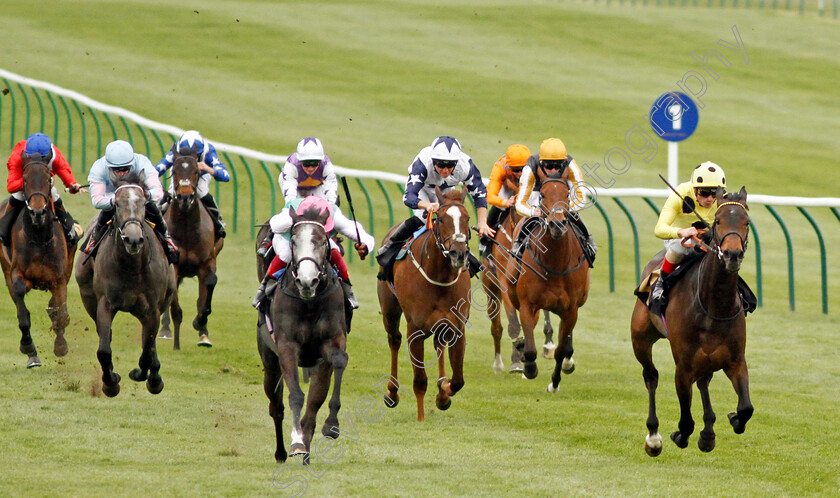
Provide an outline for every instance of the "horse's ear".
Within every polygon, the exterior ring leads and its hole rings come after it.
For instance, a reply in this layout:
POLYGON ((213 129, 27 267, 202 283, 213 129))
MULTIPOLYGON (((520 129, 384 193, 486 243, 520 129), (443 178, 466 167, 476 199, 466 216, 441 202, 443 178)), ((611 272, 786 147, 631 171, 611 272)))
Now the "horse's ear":
POLYGON ((725 201, 725 193, 723 188, 721 187, 717 187, 715 192, 715 196, 718 203, 725 201))
POLYGON ((143 185, 145 185, 146 181, 146 174, 145 170, 141 170, 138 176, 138 184, 143 185))
POLYGON ((740 190, 738 195, 741 202, 745 204, 746 204, 747 200, 747 192, 745 186, 742 186, 740 190))
POLYGON ((297 223, 298 219, 297 213, 295 211, 292 207, 289 207, 288 209, 290 217, 292 221, 293 225, 297 223))
POLYGON ((544 171, 541 167, 537 166, 535 170, 535 172, 537 179, 541 182, 542 182, 546 179, 546 175, 544 171))
POLYGON ((437 185, 435 185, 435 192, 437 199, 439 203, 442 202, 443 194, 439 186, 437 185))
POLYGON ((460 197, 459 202, 463 202, 466 197, 467 193, 467 186, 465 185, 464 184, 460 190, 460 197))
POLYGON ((109 180, 110 180, 112 184, 116 186, 120 179, 116 174, 113 169, 108 168, 108 172, 109 180))

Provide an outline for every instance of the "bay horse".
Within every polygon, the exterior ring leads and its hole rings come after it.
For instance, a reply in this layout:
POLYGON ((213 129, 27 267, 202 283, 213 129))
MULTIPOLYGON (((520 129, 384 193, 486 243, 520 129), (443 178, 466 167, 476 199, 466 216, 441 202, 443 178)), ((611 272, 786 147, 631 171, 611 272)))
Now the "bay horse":
MULTIPOLYGON (((153 230, 145 220, 145 205, 148 193, 144 186, 145 174, 129 173, 121 180, 111 171, 111 179, 116 188, 112 228, 103 237, 97 254, 93 262, 81 257, 76 262, 75 271, 84 307, 95 323, 99 339, 97 354, 102 370, 103 393, 110 397, 119 395, 121 376, 113 371, 111 343, 113 319, 117 312, 129 312, 142 323, 142 351, 137 368, 130 371, 129 376, 134 381, 145 381, 150 394, 158 394, 163 388, 163 381, 159 373, 160 366, 155 345, 161 314, 170 304, 176 289, 175 270, 169 263, 153 230)), ((96 222, 95 217, 86 229, 88 238, 96 222)))
MULTIPOLYGON (((391 380, 388 384, 389 396, 385 400, 388 407, 395 407, 399 400, 397 379, 398 361, 402 338, 399 328, 401 315, 405 314, 408 337, 407 352, 414 371, 413 386, 417 404, 418 421, 425 421, 424 398, 427 387, 425 368, 437 362, 439 374, 436 407, 445 411, 451 404, 451 398, 464 386, 463 369, 465 346, 464 325, 469 317, 470 305, 469 301, 470 277, 468 269, 469 215, 463 203, 467 189, 452 189, 444 193, 436 186, 436 194, 440 204, 430 228, 409 245, 407 258, 395 261, 393 268, 393 287, 387 282, 379 280, 376 287, 391 353, 391 380), (434 335, 435 358, 424 363, 424 340, 434 335), (453 377, 447 378, 444 358, 447 348, 453 377)), ((394 228, 386 234, 386 241, 394 228)))
POLYGON ((343 290, 330 262, 330 247, 325 228, 329 213, 313 208, 300 213, 290 212, 293 222, 291 230, 292 258, 274 293, 269 314, 270 324, 262 320, 258 323, 257 342, 264 369, 264 391, 269 400, 269 413, 275 424, 276 449, 275 460, 286 461, 287 455, 282 436, 282 422, 284 417, 283 394, 283 381, 289 389, 289 403, 292 413, 290 456, 302 455, 304 464, 309 464, 310 447, 314 434, 317 412, 325 401, 330 388, 331 376, 336 377, 329 405, 330 411, 321 431, 326 438, 337 438, 339 434, 340 389, 348 358, 346 351, 346 327, 343 290), (310 369, 311 378, 305 415, 300 418, 305 396, 300 386, 298 366, 310 369))
MULTIPOLYGON (((188 149, 183 149, 174 155, 171 178, 175 188, 169 208, 164 215, 171 235, 179 249, 179 261, 175 268, 178 288, 184 278, 198 277, 197 314, 192 323, 194 329, 198 331, 199 337, 198 346, 212 347, 207 328, 208 318, 212 311, 211 306, 213 293, 217 282, 216 267, 216 260, 224 244, 224 238, 215 239, 213 221, 203 204, 198 200, 196 192, 200 173, 196 154, 188 149)), ((169 310, 174 324, 174 349, 180 349, 180 327, 183 316, 176 287, 176 292, 169 310)), ((161 331, 161 338, 171 338, 169 313, 164 313, 161 331)))
MULTIPOLYGON (((569 217, 578 215, 569 211, 569 188, 566 178, 569 173, 547 175, 539 168, 537 173, 540 184, 539 192, 541 213, 525 242, 527 248, 522 257, 522 267, 517 260, 508 261, 508 274, 520 274, 515 284, 508 287, 508 296, 518 311, 525 340, 523 353, 525 378, 532 379, 537 376, 536 349, 533 332, 540 310, 547 310, 559 316, 561 320, 558 335, 558 353, 554 354, 555 368, 546 392, 557 393, 562 373, 571 374, 575 368, 573 353, 573 330, 578 318, 578 310, 587 300, 590 284, 590 267, 584 256, 582 247, 569 226, 569 217)), ((526 220, 522 220, 517 227, 517 233, 522 230, 526 220)))
MULTIPOLYGON (((31 289, 50 291, 51 297, 47 310, 56 336, 54 342, 54 355, 65 356, 69 349, 63 333, 70 320, 67 310, 67 286, 73 266, 77 244, 68 244, 62 228, 55 215, 51 194, 52 183, 49 165, 39 153, 24 158, 23 179, 23 191, 27 209, 18 216, 12 228, 10 247, 0 246, 0 260, 8 289, 16 307, 19 327, 21 332, 20 351, 28 356, 27 369, 42 365, 30 332, 30 314, 23 299, 31 289)), ((6 211, 8 199, 0 205, 0 214, 6 211)))
MULTIPOLYGON (((504 363, 501 356, 502 323, 499 302, 503 306, 508 320, 508 335, 512 342, 512 347, 510 373, 519 373, 523 371, 521 360, 524 346, 524 338, 520 336, 521 326, 517 312, 507 294, 507 288, 515 283, 518 275, 508 275, 506 272, 508 261, 513 258, 509 252, 514 240, 512 236, 521 217, 512 205, 501 224, 499 224, 489 256, 482 259, 483 270, 481 278, 483 287, 491 302, 487 306, 486 311, 491 322, 491 332, 494 342, 494 355, 493 371, 498 374, 504 372, 504 363)), ((553 359, 556 346, 553 341, 554 332, 548 311, 544 310, 544 331, 543 357, 553 359)))
MULTIPOLYGON (((745 354, 746 331, 745 314, 738 292, 738 274, 747 246, 749 223, 746 189, 742 187, 740 192, 723 195, 718 191, 718 206, 713 224, 706 237, 711 249, 675 283, 669 292, 669 301, 663 318, 652 315, 641 298, 637 299, 631 321, 631 339, 636 358, 643 367, 643 377, 649 396, 648 434, 645 440, 645 451, 654 458, 662 452, 662 439, 658 431, 659 424, 655 406, 655 393, 658 383, 658 372, 652 360, 652 345, 661 338, 668 337, 676 367, 675 380, 681 414, 677 429, 670 437, 679 448, 686 448, 695 424, 691 414, 692 386, 696 381, 702 400, 704 428, 700 433, 698 447, 705 452, 713 451, 715 444, 714 425, 716 418, 711 405, 708 388, 714 372, 722 369, 731 382, 738 398, 737 411, 729 414, 729 421, 737 435, 743 432, 754 411, 749 396, 749 380, 745 354)), ((645 275, 661 266, 664 251, 660 251, 645 267, 645 275)))

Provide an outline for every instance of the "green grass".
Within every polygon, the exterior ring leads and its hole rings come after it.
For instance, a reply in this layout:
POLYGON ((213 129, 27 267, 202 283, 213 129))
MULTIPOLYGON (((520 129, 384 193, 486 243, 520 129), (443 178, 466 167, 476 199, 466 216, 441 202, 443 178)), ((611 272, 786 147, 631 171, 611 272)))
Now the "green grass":
MULTIPOLYGON (((126 377, 140 354, 139 324, 121 314, 114 324, 115 366, 124 379, 117 399, 100 395, 94 324, 82 309, 74 279, 70 291, 69 356, 53 357, 44 293, 30 293, 33 335, 45 366, 27 371, 11 299, 0 304, 0 428, 0 494, 235 495, 285 494, 271 485, 297 474, 307 477, 309 495, 589 495, 826 495, 837 494, 838 414, 838 243, 837 220, 826 210, 813 210, 828 244, 830 315, 820 314, 818 256, 814 233, 795 209, 781 209, 793 233, 797 312, 787 311, 787 256, 781 231, 763 207, 754 205, 751 213, 761 235, 765 306, 748 319, 747 350, 755 415, 742 436, 733 435, 725 419, 737 402, 725 375, 713 379, 711 397, 718 416, 716 450, 706 455, 696 448, 696 433, 685 451, 666 441, 662 456, 653 460, 643 453, 647 396, 629 341, 629 318, 633 303, 633 237, 618 208, 607 205, 616 232, 617 292, 608 293, 604 223, 594 213, 585 215, 602 248, 589 295, 575 333, 577 372, 564 378, 559 395, 544 393, 552 363, 541 359, 537 381, 492 373, 492 348, 487 319, 476 312, 467 331, 466 384, 447 412, 439 412, 428 395, 426 424, 417 424, 408 361, 402 357, 400 379, 409 393, 372 423, 362 423, 356 410, 389 368, 389 354, 374 292, 375 272, 365 263, 350 266, 362 306, 348 341, 350 361, 343 388, 342 429, 358 433, 339 440, 335 462, 314 456, 312 474, 292 463, 282 469, 273 461, 274 439, 255 341, 255 314, 249 306, 256 285, 252 246, 244 214, 222 253, 210 327, 215 346, 209 350, 194 347, 194 332, 187 327, 181 352, 172 351, 170 342, 158 343, 165 389, 155 397, 126 377)), ((741 9, 607 7, 570 2, 467 1, 463 2, 215 2, 40 2, 37 12, 28 2, 6 2, 0 12, 0 67, 62 86, 158 121, 202 131, 208 138, 279 154, 289 153, 301 136, 318 135, 337 165, 402 173, 419 149, 441 134, 456 135, 484 173, 509 143, 522 142, 534 148, 547 136, 560 136, 579 161, 594 164, 612 147, 623 147, 625 132, 642 120, 653 100, 698 66, 689 55, 717 49, 733 63, 708 84, 697 134, 680 147, 683 177, 691 165, 710 158, 725 167, 731 184, 765 195, 837 196, 840 119, 835 87, 840 73, 837 22, 808 15, 741 9), (751 58, 748 65, 716 41, 732 41, 731 26, 736 24, 751 58)), ((663 342, 654 349, 661 376, 658 405, 663 435, 675 430, 679 414, 669 347, 663 342)), ((635 156, 629 172, 616 178, 618 187, 659 187, 655 176, 667 165, 663 142, 649 165, 635 156)), ((655 214, 641 202, 629 201, 640 230, 642 255, 652 254, 662 245, 650 235, 655 214)), ((83 222, 95 214, 87 199, 65 195, 68 208, 83 222)), ((8 99, 0 118, 0 156, 9 154, 8 99)), ((181 293, 188 325, 197 291, 189 281, 181 293)), ((377 237, 385 232, 384 200, 374 191, 377 237)), ((751 247, 742 273, 755 283, 755 247, 751 247)), ((259 214, 267 216, 265 187, 260 187, 259 214)), ((222 184, 223 208, 228 209, 230 187, 222 184)), ((699 401, 694 402, 694 420, 701 421, 699 401)))

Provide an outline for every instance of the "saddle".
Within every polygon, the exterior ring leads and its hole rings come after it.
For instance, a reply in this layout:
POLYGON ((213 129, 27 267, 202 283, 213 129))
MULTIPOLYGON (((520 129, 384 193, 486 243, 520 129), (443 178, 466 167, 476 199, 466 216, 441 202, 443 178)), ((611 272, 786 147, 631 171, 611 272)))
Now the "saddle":
POLYGON ((428 229, 424 226, 419 229, 402 245, 394 245, 390 247, 383 253, 377 256, 377 261, 382 267, 382 271, 377 274, 378 279, 389 283, 393 286, 393 267, 396 261, 403 259, 407 256, 410 246, 414 240, 428 229))
MULTIPOLYGON (((664 282, 666 293, 685 275, 687 271, 702 259, 704 253, 695 251, 684 258, 674 271, 667 275, 664 282)), ((650 309, 650 291, 653 284, 660 276, 660 269, 656 268, 649 274, 644 277, 638 287, 634 290, 634 294, 650 309)), ((739 274, 738 279, 737 288, 745 313, 752 313, 757 307, 757 298, 749 286, 739 274)))

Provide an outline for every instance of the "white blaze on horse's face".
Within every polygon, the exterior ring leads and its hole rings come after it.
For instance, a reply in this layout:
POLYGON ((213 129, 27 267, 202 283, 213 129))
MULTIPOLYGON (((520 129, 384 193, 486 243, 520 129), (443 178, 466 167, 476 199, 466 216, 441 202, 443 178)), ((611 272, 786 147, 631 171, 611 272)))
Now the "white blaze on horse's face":
POLYGON ((319 237, 316 231, 320 225, 316 222, 302 222, 296 226, 292 239, 292 243, 295 272, 295 283, 302 298, 307 299, 314 297, 316 291, 322 275, 322 264, 326 256, 323 249, 323 237, 319 237))
POLYGON ((446 214, 452 219, 454 229, 451 238, 452 242, 449 248, 449 257, 454 267, 459 268, 464 267, 467 263, 467 253, 468 249, 466 245, 468 240, 467 234, 462 231, 461 223, 462 213, 458 206, 451 206, 446 210, 446 214))

